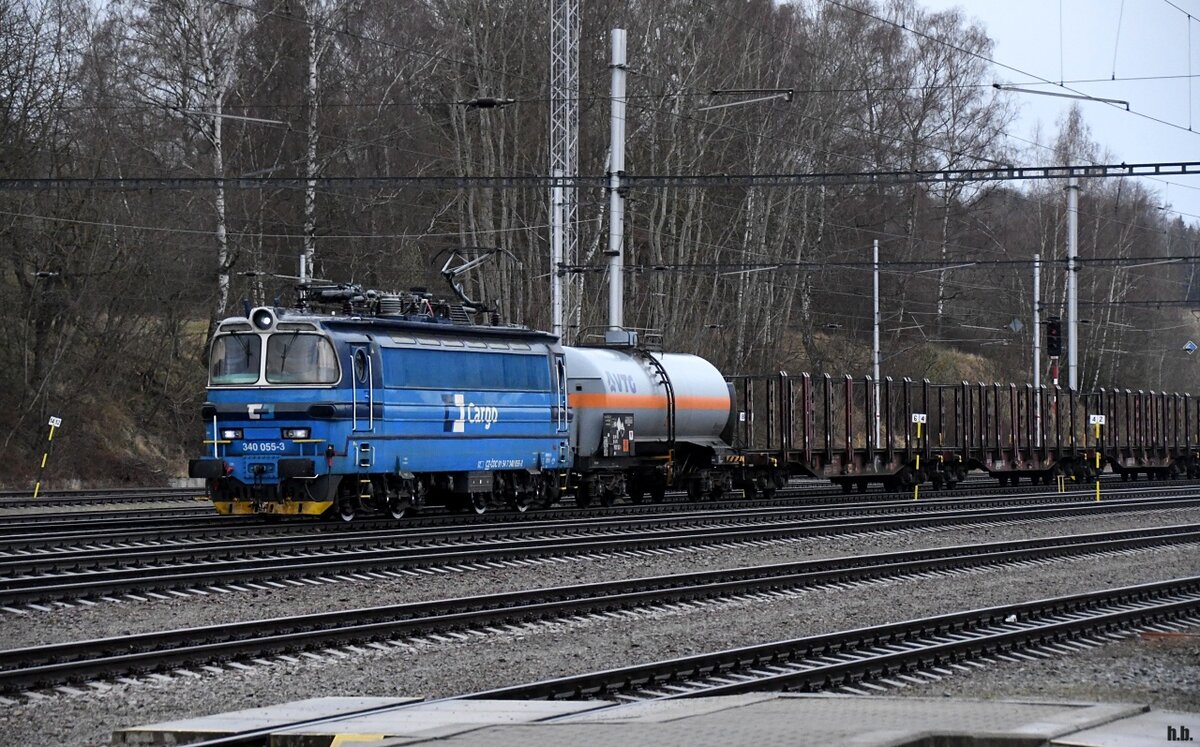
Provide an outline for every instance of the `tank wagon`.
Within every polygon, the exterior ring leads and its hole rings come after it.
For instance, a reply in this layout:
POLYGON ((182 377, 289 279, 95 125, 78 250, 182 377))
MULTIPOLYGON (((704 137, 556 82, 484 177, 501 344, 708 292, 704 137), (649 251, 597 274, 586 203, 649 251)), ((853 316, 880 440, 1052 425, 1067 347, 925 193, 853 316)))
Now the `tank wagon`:
POLYGON ((386 512, 399 519, 412 509, 431 504, 481 512, 501 505, 521 511, 554 503, 566 491, 579 505, 610 504, 621 496, 661 499, 668 488, 686 489, 691 496, 716 495, 735 487, 776 485, 787 477, 780 471, 739 461, 730 445, 731 389, 715 366, 696 356, 655 352, 640 347, 596 348, 562 346, 553 335, 513 325, 474 324, 462 306, 432 300, 428 293, 382 294, 351 286, 308 288, 302 298, 315 305, 337 303, 342 309, 332 314, 305 308, 259 307, 220 323, 211 342, 208 395, 201 412, 207 427, 206 455, 190 461, 189 475, 205 479, 215 507, 222 514, 335 515, 349 521, 359 512, 386 512))

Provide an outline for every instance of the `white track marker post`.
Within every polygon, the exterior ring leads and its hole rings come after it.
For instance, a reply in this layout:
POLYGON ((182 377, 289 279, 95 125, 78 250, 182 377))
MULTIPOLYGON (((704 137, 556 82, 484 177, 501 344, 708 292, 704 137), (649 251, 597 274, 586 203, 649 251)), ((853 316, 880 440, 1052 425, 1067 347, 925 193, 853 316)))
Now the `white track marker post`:
POLYGON ((914 485, 914 491, 913 500, 919 500, 920 472, 922 426, 927 422, 927 415, 923 413, 912 413, 912 422, 916 424, 916 444, 917 448, 916 461, 916 482, 914 485))
POLYGON ((1093 414, 1089 416, 1089 420, 1094 427, 1096 443, 1095 458, 1096 477, 1095 488, 1095 494, 1097 503, 1101 501, 1101 486, 1100 479, 1101 457, 1100 451, 1101 447, 1101 427, 1106 424, 1106 416, 1093 414))
POLYGON ((38 477, 36 481, 33 496, 36 500, 40 492, 40 487, 48 459, 49 454, 52 450, 54 434, 57 428, 61 427, 62 419, 52 415, 48 420, 49 430, 47 445, 42 458, 39 469, 38 477))

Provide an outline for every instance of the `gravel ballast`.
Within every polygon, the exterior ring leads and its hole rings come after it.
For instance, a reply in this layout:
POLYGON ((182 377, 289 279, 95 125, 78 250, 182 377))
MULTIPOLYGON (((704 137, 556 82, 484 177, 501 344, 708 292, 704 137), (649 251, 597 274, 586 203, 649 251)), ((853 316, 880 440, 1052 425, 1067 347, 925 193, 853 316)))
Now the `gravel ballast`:
MULTIPOLYGON (((113 728, 283 702, 317 695, 442 696, 729 647, 868 626, 960 610, 1199 574, 1200 555, 1193 546, 1147 550, 1120 556, 1057 562, 1032 568, 986 570, 947 577, 878 583, 841 591, 814 590, 771 602, 732 602, 703 605, 687 611, 646 613, 620 618, 534 625, 523 631, 471 636, 461 641, 407 643, 389 650, 325 655, 322 661, 305 660, 155 684, 118 685, 106 692, 54 697, 44 701, 21 701, 0 710, 0 727, 12 743, 104 744, 113 728)), ((966 531, 822 541, 809 546, 781 545, 752 551, 789 554, 772 560, 726 551, 713 554, 707 567, 692 553, 643 559, 646 565, 617 569, 605 562, 603 574, 634 575, 668 572, 657 564, 677 563, 687 570, 829 556, 847 552, 858 554, 934 544, 943 534, 951 536, 943 545, 1005 540, 998 529, 979 529, 987 535, 970 537, 966 531)), ((1187 662, 1186 657, 1158 656, 1166 661, 1162 668, 1139 665, 1156 684, 1135 692, 1149 695, 1190 674, 1185 669, 1171 670, 1172 662, 1187 662)), ((364 594, 379 593, 375 585, 340 584, 322 589, 327 608, 345 606, 334 597, 358 586, 364 594)), ((1002 528, 1023 537, 1065 533, 1064 527, 1038 524, 1002 528)), ((228 620, 247 595, 226 595, 218 605, 228 620)), ((1118 693, 1080 681, 1074 699, 1090 699, 1085 692, 1118 693)), ((1077 521, 1066 531, 1088 532, 1117 527, 1077 521)), ((1096 674, 1132 672, 1118 656, 1096 674)), ((1189 520, 1174 514, 1131 526, 1183 523, 1189 520)), ((551 568, 572 577, 592 565, 572 563, 551 568)), ((958 680, 951 678, 929 687, 939 695, 958 680)), ((163 614, 179 623, 178 611, 163 603, 163 614)), ((991 689, 986 697, 1032 693, 991 689)), ((134 611, 141 605, 111 606, 108 610, 134 611)), ((1073 658, 1061 660, 1064 671, 1071 671, 1073 658)), ((487 591, 497 591, 494 579, 486 581, 487 591)), ((193 602, 183 602, 183 607, 205 608, 193 602)), ((29 622, 58 618, 30 616, 29 622)))
POLYGON ((971 528, 930 526, 927 530, 715 548, 682 548, 681 552, 588 560, 579 558, 515 568, 440 573, 393 580, 349 581, 223 593, 115 603, 102 601, 93 606, 80 605, 47 613, 33 610, 19 618, 20 624, 7 626, 5 649, 180 628, 227 624, 231 622, 348 609, 640 577, 959 545, 972 545, 1200 522, 1200 509, 1182 509, 1159 512, 1143 512, 971 528))

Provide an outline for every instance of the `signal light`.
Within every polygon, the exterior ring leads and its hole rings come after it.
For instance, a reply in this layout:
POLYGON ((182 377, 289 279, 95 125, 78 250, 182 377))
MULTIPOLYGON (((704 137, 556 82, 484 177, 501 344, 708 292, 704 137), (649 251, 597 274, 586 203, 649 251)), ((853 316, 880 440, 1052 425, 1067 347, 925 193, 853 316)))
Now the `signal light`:
POLYGON ((1059 320, 1048 320, 1046 326, 1046 350, 1049 357, 1059 357, 1062 353, 1061 326, 1059 320))

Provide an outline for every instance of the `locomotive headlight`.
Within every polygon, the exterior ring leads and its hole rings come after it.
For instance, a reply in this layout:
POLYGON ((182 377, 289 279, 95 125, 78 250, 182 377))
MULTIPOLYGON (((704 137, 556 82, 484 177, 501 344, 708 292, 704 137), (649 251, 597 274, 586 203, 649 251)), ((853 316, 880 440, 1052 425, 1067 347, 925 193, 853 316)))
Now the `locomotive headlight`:
POLYGON ((309 438, 311 432, 309 428, 284 428, 282 431, 282 439, 298 439, 303 440, 309 438))
POLYGON ((221 429, 221 436, 222 440, 239 440, 243 438, 243 430, 239 428, 232 429, 221 429))
POLYGON ((267 331, 271 329, 275 322, 275 317, 272 311, 266 308, 257 308, 251 314, 251 321, 254 327, 261 331, 267 331))

